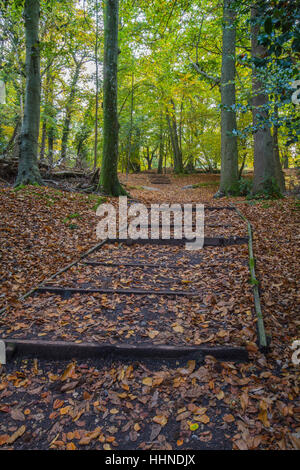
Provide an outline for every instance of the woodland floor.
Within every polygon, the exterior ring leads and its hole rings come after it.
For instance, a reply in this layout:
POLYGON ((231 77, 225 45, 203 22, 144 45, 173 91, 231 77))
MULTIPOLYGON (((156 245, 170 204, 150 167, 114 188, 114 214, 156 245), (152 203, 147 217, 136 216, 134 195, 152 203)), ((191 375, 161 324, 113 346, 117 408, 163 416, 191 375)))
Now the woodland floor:
MULTIPOLYGON (((253 225, 257 276, 260 282, 262 307, 267 334, 273 338, 267 355, 258 351, 252 288, 249 282, 248 251, 246 244, 223 247, 205 247, 199 252, 188 252, 182 247, 108 244, 87 258, 91 261, 124 264, 118 270, 111 266, 94 266, 81 263, 52 281, 51 286, 127 289, 178 290, 195 294, 191 296, 178 296, 103 294, 79 294, 66 298, 50 293, 42 293, 18 302, 19 297, 64 267, 99 242, 96 238, 98 196, 49 188, 28 187, 17 191, 0 182, 0 307, 10 307, 0 318, 0 337, 81 342, 188 345, 233 345, 248 348, 250 362, 221 362, 208 355, 203 361, 151 360, 106 360, 49 361, 32 358, 12 360, 0 368, 0 449, 300 449, 299 367, 291 364, 292 342, 299 338, 298 262, 299 258, 299 205, 292 197, 277 201, 248 202, 241 198, 214 200, 218 175, 202 175, 176 177, 170 174, 171 185, 149 183, 148 174, 120 176, 134 199, 147 203, 201 202, 208 206, 226 206, 234 202, 253 225), (158 270, 152 266, 138 267, 123 266, 131 261, 164 266, 158 270), (189 190, 182 187, 200 183, 201 187, 189 190)), ((246 224, 232 211, 215 210, 206 213, 205 237, 247 236, 246 224)))

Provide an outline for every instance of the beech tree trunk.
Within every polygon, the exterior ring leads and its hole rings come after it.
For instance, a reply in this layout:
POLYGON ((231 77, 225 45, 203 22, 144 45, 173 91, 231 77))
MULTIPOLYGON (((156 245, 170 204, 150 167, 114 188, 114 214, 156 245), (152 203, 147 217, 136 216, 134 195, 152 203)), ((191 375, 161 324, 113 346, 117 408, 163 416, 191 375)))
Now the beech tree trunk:
POLYGON ((223 11, 223 40, 221 84, 220 88, 221 94, 221 103, 222 107, 221 112, 221 176, 219 192, 217 195, 222 196, 234 188, 238 180, 238 151, 237 136, 233 133, 237 128, 236 111, 228 108, 234 107, 236 103, 235 82, 236 69, 235 65, 236 49, 236 26, 235 24, 236 14, 232 6, 233 0, 224 0, 223 11))
POLYGON ((95 172, 97 166, 98 144, 98 122, 99 100, 99 76, 98 45, 99 23, 99 14, 98 7, 99 9, 98 0, 96 0, 96 5, 95 3, 96 11, 96 32, 95 55, 95 62, 96 70, 95 83, 96 87, 95 102, 95 127, 94 150, 94 163, 93 167, 95 172))
POLYGON ((38 153, 38 143, 40 119, 40 55, 39 32, 39 26, 40 4, 39 0, 25 0, 24 12, 25 24, 26 58, 25 66, 26 74, 26 83, 24 113, 21 132, 20 143, 20 153, 16 185, 27 184, 42 183, 42 179, 38 167, 37 159, 38 153))
MULTIPOLYGON (((267 109, 268 103, 268 96, 264 89, 264 85, 260 76, 259 69, 253 63, 252 80, 252 103, 253 125, 258 128, 254 134, 254 165, 253 194, 258 194, 270 188, 274 181, 277 182, 274 155, 273 140, 270 127, 263 123, 268 120, 268 113, 267 109)), ((253 59, 260 59, 266 56, 267 52, 266 48, 258 43, 258 36, 260 29, 258 24, 253 23, 251 27, 251 50, 253 59)), ((254 22, 257 17, 257 7, 251 8, 251 17, 254 22)))
POLYGON ((118 56, 119 52, 118 47, 119 0, 106 0, 104 8, 104 60, 103 83, 103 154, 101 170, 99 181, 98 189, 109 195, 115 196, 126 195, 126 191, 122 187, 119 182, 117 173, 118 165, 118 147, 119 127, 117 105, 117 74, 118 56))

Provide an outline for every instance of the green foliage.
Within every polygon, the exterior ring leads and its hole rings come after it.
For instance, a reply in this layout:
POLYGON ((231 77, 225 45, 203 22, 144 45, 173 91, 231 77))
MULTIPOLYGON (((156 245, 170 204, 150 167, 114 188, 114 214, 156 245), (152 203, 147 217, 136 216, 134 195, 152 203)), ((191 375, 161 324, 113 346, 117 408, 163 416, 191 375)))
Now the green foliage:
POLYGON ((250 284, 253 286, 258 286, 259 284, 258 280, 254 277, 251 277, 250 280, 250 284))
MULTIPOLYGON (((30 193, 31 191, 30 186, 36 187, 40 187, 41 186, 37 183, 32 183, 34 184, 28 185, 20 184, 14 187, 13 190, 14 192, 18 192, 24 190, 25 190, 25 193, 30 193)), ((47 196, 45 195, 38 195, 38 197, 42 197, 47 198, 47 196)))
POLYGON ((295 200, 294 206, 293 210, 296 211, 300 211, 300 202, 299 200, 295 200))
POLYGON ((96 203, 93 205, 92 210, 96 211, 98 207, 102 204, 104 204, 107 200, 107 198, 103 196, 96 196, 96 203))
POLYGON ((252 180, 248 178, 242 178, 239 180, 226 191, 226 195, 235 197, 242 196, 249 196, 250 193, 251 195, 252 185, 252 180))
MULTIPOLYGON (((214 80, 220 78, 222 53, 222 2, 198 0, 177 0, 171 5, 169 0, 138 1, 124 0, 120 2, 118 111, 120 127, 119 170, 139 171, 147 168, 147 147, 153 153, 152 168, 157 168, 159 155, 162 148, 163 166, 174 167, 174 158, 166 115, 167 111, 175 117, 185 173, 199 170, 212 172, 220 169, 220 89, 214 80), (198 74, 195 64, 205 75, 198 74), (175 105, 175 112, 171 106, 171 99, 175 105)), ((42 79, 40 145, 42 136, 42 125, 46 124, 46 133, 44 158, 58 162, 61 148, 62 130, 70 99, 76 62, 83 60, 73 101, 69 109, 71 114, 66 163, 72 165, 91 166, 94 155, 95 133, 95 87, 96 0, 77 2, 70 0, 51 1, 41 0, 41 75, 42 79), (49 155, 49 140, 53 139, 53 154, 49 155)), ((268 55, 255 63, 269 97, 268 120, 262 119, 255 128, 252 124, 251 85, 253 59, 250 54, 250 8, 254 3, 249 0, 234 0, 237 13, 237 49, 236 110, 238 121, 237 132, 240 154, 247 152, 246 165, 251 167, 253 160, 252 141, 254 132, 266 125, 278 128, 280 152, 288 144, 290 165, 294 162, 297 151, 296 145, 300 132, 297 110, 291 99, 295 89, 291 84, 300 77, 297 67, 299 44, 299 9, 292 0, 258 1, 259 7, 260 42, 267 47, 268 55)), ((1 50, 0 55, 0 78, 6 82, 7 105, 0 105, 0 153, 5 151, 22 111, 20 103, 24 101, 25 78, 24 74, 25 60, 24 26, 22 16, 24 1, 1 2, 0 23, 1 50)), ((98 147, 98 166, 101 162, 103 135, 101 130, 103 119, 102 103, 103 97, 101 77, 99 73, 98 147)), ((103 26, 102 5, 98 0, 99 12, 98 52, 99 72, 103 62, 103 26)), ((244 195, 250 193, 247 184, 242 182, 230 190, 231 194, 244 195)))
POLYGON ((80 227, 76 224, 69 224, 68 227, 69 229, 74 230, 79 228, 80 227))
POLYGON ((79 218, 81 218, 80 214, 76 213, 75 213, 67 215, 63 220, 63 223, 68 224, 70 221, 71 220, 79 218))
POLYGON ((272 178, 269 178, 264 181, 263 187, 264 185, 264 190, 260 192, 253 195, 250 193, 247 197, 247 199, 264 200, 273 200, 280 199, 284 198, 279 187, 276 181, 272 178))
POLYGON ((13 188, 14 193, 15 192, 18 192, 24 189, 26 189, 27 186, 22 184, 20 185, 19 185, 13 188))
POLYGON ((273 178, 265 180, 264 185, 264 190, 254 195, 252 193, 252 188, 253 184, 251 179, 247 178, 241 178, 237 183, 233 185, 226 191, 226 195, 235 197, 242 196, 246 197, 248 201, 255 200, 272 200, 281 199, 283 196, 277 183, 273 178))

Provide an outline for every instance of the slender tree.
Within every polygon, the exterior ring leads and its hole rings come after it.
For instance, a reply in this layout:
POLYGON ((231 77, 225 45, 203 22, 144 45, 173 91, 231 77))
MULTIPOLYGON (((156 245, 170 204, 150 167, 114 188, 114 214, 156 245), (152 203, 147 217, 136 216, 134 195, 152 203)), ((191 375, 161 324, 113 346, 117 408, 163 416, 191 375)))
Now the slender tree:
POLYGON ((95 79, 96 90, 95 99, 95 127, 94 150, 94 163, 93 167, 95 172, 97 165, 98 143, 98 122, 99 100, 99 68, 98 51, 99 19, 99 9, 98 0, 95 1, 96 19, 96 30, 95 53, 95 64, 96 68, 95 79))
POLYGON ((118 48, 119 1, 120 0, 106 0, 104 8, 104 61, 103 84, 103 156, 98 189, 107 194, 114 196, 125 195, 126 191, 122 187, 119 182, 117 173, 118 165, 118 146, 119 128, 117 104, 117 70, 119 49, 118 48))
POLYGON ((171 105, 172 111, 167 110, 167 120, 174 156, 174 173, 182 173, 183 169, 182 152, 180 145, 180 135, 178 132, 178 128, 176 118, 176 108, 175 104, 173 100, 171 100, 171 105))
POLYGON ((162 119, 163 115, 161 111, 160 118, 160 126, 159 145, 159 152, 158 167, 157 172, 158 174, 162 174, 163 166, 164 148, 164 142, 163 125, 163 121, 162 119))
POLYGON ((131 166, 132 143, 133 123, 134 100, 134 71, 132 71, 131 92, 131 96, 130 117, 130 126, 128 138, 128 150, 126 168, 126 177, 128 177, 129 170, 131 166))
POLYGON ((237 137, 234 132, 237 128, 236 113, 234 108, 236 103, 235 86, 235 82, 236 68, 235 64, 236 50, 236 27, 235 22, 236 18, 236 14, 232 6, 233 0, 224 0, 223 9, 223 40, 222 57, 221 92, 221 178, 219 191, 216 196, 223 196, 232 189, 238 180, 238 150, 237 137))
POLYGON ((51 73, 49 78, 48 91, 48 96, 47 111, 49 119, 48 118, 47 127, 48 150, 48 154, 47 156, 49 165, 52 166, 54 162, 54 149, 55 139, 57 136, 57 132, 56 119, 57 111, 54 105, 54 86, 55 86, 53 73, 51 73))
POLYGON ((42 183, 42 179, 38 167, 37 159, 38 153, 38 143, 40 119, 40 60, 39 27, 40 5, 39 0, 25 0, 24 12, 25 24, 26 56, 25 71, 26 69, 26 83, 24 113, 20 141, 20 151, 18 173, 15 185, 26 184, 42 183))
POLYGON ((48 98, 51 76, 51 65, 48 60, 46 75, 44 90, 44 109, 42 115, 42 130, 40 148, 40 153, 39 157, 41 162, 43 162, 45 157, 46 144, 47 132, 47 112, 49 107, 48 98))
POLYGON ((84 59, 82 58, 78 60, 74 53, 73 57, 75 64, 75 69, 74 74, 72 79, 70 92, 66 106, 66 112, 62 130, 61 151, 61 159, 63 160, 66 158, 68 141, 69 137, 72 114, 74 110, 73 107, 76 95, 77 89, 77 85, 79 80, 81 68, 83 64, 84 59))

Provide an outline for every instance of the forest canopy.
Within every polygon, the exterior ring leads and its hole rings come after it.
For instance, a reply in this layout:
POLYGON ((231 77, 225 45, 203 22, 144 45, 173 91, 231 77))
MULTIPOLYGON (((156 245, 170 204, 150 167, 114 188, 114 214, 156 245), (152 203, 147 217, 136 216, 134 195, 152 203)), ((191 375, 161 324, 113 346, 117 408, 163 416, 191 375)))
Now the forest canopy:
MULTIPOLYGON (((30 150, 30 162, 35 159, 52 167, 63 165, 89 170, 101 167, 104 146, 105 86, 104 62, 105 52, 105 7, 118 8, 117 55, 117 102, 115 131, 118 135, 117 150, 117 170, 126 173, 154 169, 161 173, 165 167, 172 167, 176 173, 199 171, 218 172, 222 165, 220 195, 227 191, 234 193, 243 169, 254 167, 255 188, 258 192, 271 183, 284 190, 281 167, 298 166, 299 111, 298 96, 299 78, 300 10, 293 0, 284 1, 196 0, 122 0, 40 1, 2 0, 0 14, 0 79, 6 88, 6 103, 0 105, 0 157, 25 155, 30 150), (30 72, 29 55, 29 29, 32 33, 34 5, 36 9, 36 38, 31 38, 40 72, 30 84, 37 102, 31 110, 25 108, 31 104, 26 100, 30 72), (24 142, 26 115, 31 126, 34 120, 38 137, 24 142)), ((35 171, 24 179, 19 170, 18 183, 42 181, 35 171)))

